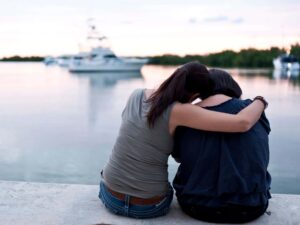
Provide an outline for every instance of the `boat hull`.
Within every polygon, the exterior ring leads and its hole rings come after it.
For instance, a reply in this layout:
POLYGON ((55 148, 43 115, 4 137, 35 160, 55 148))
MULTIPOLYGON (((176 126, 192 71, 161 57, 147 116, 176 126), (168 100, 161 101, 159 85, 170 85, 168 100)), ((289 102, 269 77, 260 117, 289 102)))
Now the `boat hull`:
POLYGON ((300 70, 300 63, 298 62, 291 62, 289 63, 283 62, 279 59, 274 59, 273 61, 274 69, 278 70, 291 71, 295 71, 300 70))
POLYGON ((140 71, 142 66, 146 63, 142 62, 144 63, 97 63, 89 62, 91 63, 85 62, 74 62, 76 63, 71 63, 69 66, 69 71, 72 72, 109 72, 109 71, 113 72, 132 71, 140 71))

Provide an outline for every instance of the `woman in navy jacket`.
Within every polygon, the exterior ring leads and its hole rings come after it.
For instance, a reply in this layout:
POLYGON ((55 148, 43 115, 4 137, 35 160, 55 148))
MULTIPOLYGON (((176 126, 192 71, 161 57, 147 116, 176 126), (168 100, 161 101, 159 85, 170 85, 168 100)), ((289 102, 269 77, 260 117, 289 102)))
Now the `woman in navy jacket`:
MULTIPOLYGON (((173 184, 178 201, 184 212, 197 219, 210 222, 225 223, 241 223, 253 220, 260 216, 266 211, 268 204, 268 199, 271 197, 269 192, 271 180, 270 175, 267 170, 269 159, 269 150, 268 137, 270 130, 269 123, 264 113, 260 119, 248 132, 242 133, 234 133, 212 132, 197 130, 185 127, 180 127, 176 129, 173 157, 181 163, 179 167, 175 178, 173 184)), ((216 85, 213 95, 201 101, 198 105, 207 109, 215 111, 236 114, 251 103, 251 100, 240 100, 242 92, 239 86, 227 72, 220 70, 214 69, 209 71, 216 85)))

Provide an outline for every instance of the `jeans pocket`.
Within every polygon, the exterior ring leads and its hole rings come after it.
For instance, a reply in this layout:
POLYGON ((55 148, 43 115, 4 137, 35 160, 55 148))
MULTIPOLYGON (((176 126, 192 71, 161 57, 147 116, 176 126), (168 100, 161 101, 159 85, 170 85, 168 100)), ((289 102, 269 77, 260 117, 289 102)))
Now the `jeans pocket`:
POLYGON ((103 182, 100 183, 100 188, 99 197, 103 204, 104 204, 105 208, 109 210, 111 212, 118 215, 123 215, 125 214, 124 209, 124 205, 123 207, 122 201, 121 201, 117 199, 113 196, 108 191, 105 186, 103 182))
POLYGON ((112 206, 109 205, 103 201, 103 203, 106 209, 113 213, 117 215, 122 215, 122 211, 121 213, 120 210, 116 209, 112 206))

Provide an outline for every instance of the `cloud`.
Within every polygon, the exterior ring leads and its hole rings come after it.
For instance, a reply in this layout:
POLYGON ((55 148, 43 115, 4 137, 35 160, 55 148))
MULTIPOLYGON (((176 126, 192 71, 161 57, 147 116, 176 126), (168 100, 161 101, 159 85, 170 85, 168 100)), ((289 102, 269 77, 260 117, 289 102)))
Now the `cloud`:
POLYGON ((237 24, 245 22, 243 21, 245 20, 241 17, 239 17, 234 19, 233 18, 232 23, 233 23, 237 24))
POLYGON ((133 24, 133 21, 121 21, 122 24, 127 24, 128 25, 133 24))
POLYGON ((192 24, 196 24, 198 22, 197 19, 198 18, 193 17, 194 18, 190 18, 188 21, 188 23, 192 24))
POLYGON ((212 23, 217 22, 225 22, 229 20, 230 19, 226 16, 219 16, 215 17, 206 18, 202 21, 209 23, 211 23, 214 22, 212 23))
POLYGON ((244 22, 244 18, 241 17, 231 18, 230 17, 221 15, 222 16, 212 17, 205 18, 204 17, 203 22, 208 23, 221 23, 226 22, 236 24, 242 23, 244 22))

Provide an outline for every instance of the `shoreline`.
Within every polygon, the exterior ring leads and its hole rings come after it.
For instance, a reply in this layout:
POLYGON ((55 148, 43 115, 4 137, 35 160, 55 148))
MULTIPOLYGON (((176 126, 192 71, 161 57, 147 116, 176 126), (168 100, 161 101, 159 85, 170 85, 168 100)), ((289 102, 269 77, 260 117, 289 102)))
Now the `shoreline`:
MULTIPOLYGON (((272 67, 216 67, 214 68, 218 68, 226 70, 236 70, 249 72, 247 71, 250 70, 265 73, 269 73, 273 71, 275 69, 272 67)), ((178 64, 167 64, 169 65, 163 64, 154 64, 148 63, 143 66, 145 66, 170 67, 176 67, 181 66, 178 64)), ((4 61, 0 59, 0 63, 40 63, 40 64, 44 62, 42 61, 4 61)), ((213 68, 213 66, 212 66, 208 66, 206 67, 213 68)), ((56 66, 55 64, 54 66, 56 66)))

